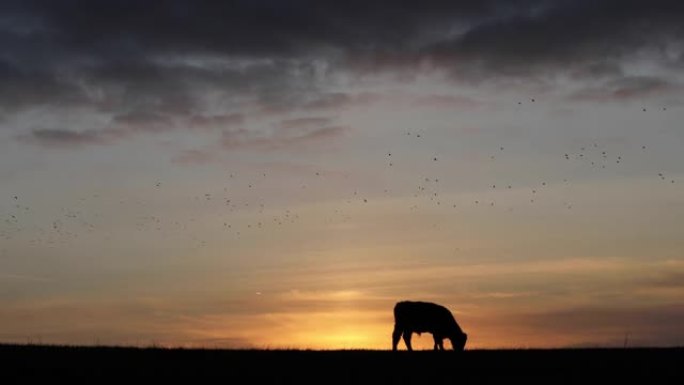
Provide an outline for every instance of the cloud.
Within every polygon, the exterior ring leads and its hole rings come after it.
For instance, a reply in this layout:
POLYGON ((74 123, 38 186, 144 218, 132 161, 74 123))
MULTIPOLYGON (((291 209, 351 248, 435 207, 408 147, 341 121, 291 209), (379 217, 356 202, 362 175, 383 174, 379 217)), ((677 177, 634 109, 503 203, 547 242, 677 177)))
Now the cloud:
POLYGON ((576 92, 570 96, 570 99, 575 100, 594 102, 625 101, 633 100, 655 95, 662 95, 676 90, 680 87, 662 78, 647 76, 632 76, 630 77, 623 77, 605 82, 602 86, 586 88, 576 92))
POLYGON ((77 85, 52 73, 52 69, 44 68, 34 70, 22 68, 17 64, 9 61, 0 56, 0 82, 4 86, 0 88, 0 111, 11 112, 21 108, 46 104, 57 103, 61 106, 69 106, 78 105, 88 102, 87 98, 77 85))
POLYGON ((155 112, 145 111, 133 111, 125 114, 118 115, 113 118, 113 123, 121 130, 148 132, 162 132, 167 130, 173 128, 173 122, 166 116, 155 112))
POLYGON ((327 125, 331 122, 332 118, 318 117, 307 117, 303 118, 290 119, 282 120, 278 125, 284 129, 298 129, 314 127, 318 127, 327 125))
POLYGON ((196 127, 207 128, 225 127, 235 125, 241 125, 245 120, 245 116, 241 113, 229 113, 231 114, 213 115, 196 115, 191 118, 190 121, 191 126, 196 127))
POLYGON ((40 282, 54 282, 54 279, 45 277, 25 275, 19 274, 12 274, 0 273, 0 280, 17 281, 40 282))
MULTIPOLYGON (((157 134, 179 129, 180 127, 223 128, 242 124, 244 116, 238 113, 225 115, 212 115, 208 116, 198 115, 192 116, 188 122, 178 121, 169 116, 147 111, 133 111, 114 116, 108 126, 100 129, 92 129, 81 131, 56 128, 35 128, 30 133, 18 135, 17 138, 21 141, 48 147, 55 147, 70 148, 89 145, 108 145, 116 143, 123 139, 140 134, 157 134)), ((190 151, 174 159, 182 163, 210 160, 207 152, 200 156, 198 152, 190 151)))
POLYGON ((111 143, 111 138, 99 131, 94 130, 82 131, 74 131, 62 129, 51 129, 35 128, 28 134, 18 136, 19 140, 48 147, 74 147, 94 144, 101 145, 111 143))
MULTIPOLYGON (((120 138, 147 132, 162 132, 184 122, 191 127, 222 128, 243 123, 244 105, 262 105, 261 113, 288 114, 292 107, 312 111, 336 110, 371 105, 383 99, 380 93, 368 91, 357 93, 335 89, 338 80, 397 73, 414 77, 420 74, 442 74, 453 82, 499 82, 507 79, 526 86, 541 78, 547 81, 566 76, 578 81, 608 80, 624 76, 617 84, 607 83, 605 90, 588 90, 576 98, 627 99, 653 95, 668 88, 672 78, 663 75, 659 81, 634 78, 625 64, 642 61, 663 73, 680 70, 684 35, 681 25, 684 3, 672 0, 637 1, 529 0, 512 3, 501 0, 431 1, 416 3, 338 1, 230 2, 168 0, 157 3, 104 0, 55 2, 44 0, 10 0, 3 3, 3 16, 0 22, 0 83, 0 112, 17 115, 28 109, 48 107, 65 115, 86 110, 96 115, 97 121, 112 120, 120 138)), ((76 127, 73 133, 36 133, 39 141, 57 143, 102 144, 101 135, 76 127)), ((415 102, 425 107, 470 107, 472 102, 457 96, 435 95, 415 102)))
MULTIPOLYGON (((670 1, 658 1, 646 3, 639 1, 552 1, 530 3, 503 17, 496 17, 475 26, 454 39, 437 43, 431 51, 436 57, 478 63, 477 68, 467 68, 469 73, 513 75, 553 71, 558 72, 622 60, 643 50, 653 50, 661 45, 682 41, 682 31, 677 25, 684 8, 681 3, 670 1)), ((670 60, 656 52, 651 52, 657 60, 670 60)))
POLYGON ((684 288, 684 271, 669 271, 665 273, 661 273, 658 277, 654 278, 648 282, 654 287, 661 288, 665 288, 680 289, 684 288))
POLYGON ((361 106, 366 106, 376 102, 382 99, 381 94, 366 92, 357 94, 353 94, 338 92, 333 93, 328 93, 321 95, 316 98, 305 103, 300 107, 306 110, 335 110, 361 106))
POLYGON ((216 154, 211 151, 207 150, 202 150, 192 149, 190 150, 186 150, 177 155, 172 158, 172 162, 177 164, 186 165, 191 165, 206 164, 211 162, 216 159, 216 154))
POLYGON ((235 325, 240 321, 223 319, 223 325, 212 322, 211 309, 202 309, 206 314, 185 303, 170 301, 166 298, 147 298, 143 297, 129 298, 125 300, 109 298, 105 296, 97 300, 57 298, 21 302, 7 303, 0 311, 0 339, 11 342, 24 343, 29 339, 36 339, 43 343, 88 345, 93 344, 136 346, 148 346, 152 344, 164 346, 243 348, 252 346, 251 342, 238 334, 246 325, 235 326, 227 336, 225 332, 226 325, 235 325))
POLYGON ((140 133, 150 133, 155 134, 165 132, 174 128, 173 124, 169 119, 152 114, 130 114, 114 117, 112 125, 101 129, 90 129, 81 131, 56 128, 35 128, 29 133, 22 134, 15 136, 19 141, 45 147, 62 148, 73 148, 94 145, 110 145, 140 133))
POLYGON ((288 60, 315 61, 344 64, 358 61, 372 63, 375 68, 427 64, 465 75, 515 75, 541 69, 566 71, 569 66, 587 66, 616 61, 645 49, 652 49, 660 60, 673 60, 662 49, 666 43, 681 43, 683 32, 679 26, 684 5, 674 0, 637 1, 545 0, 527 0, 513 4, 502 0, 425 1, 419 4, 384 1, 370 3, 302 0, 276 3, 240 1, 225 4, 208 1, 166 1, 158 4, 117 2, 110 0, 97 0, 83 4, 79 2, 8 1, 1 27, 4 46, 12 63, 52 76, 70 64, 93 69, 90 73, 101 79, 151 81, 170 80, 167 70, 180 74, 182 80, 209 81, 207 75, 219 69, 230 75, 277 62, 282 69, 288 60), (54 61, 37 60, 50 56, 54 61))
POLYGON ((622 345, 626 334, 631 335, 632 345, 671 346, 678 346, 684 343, 684 333, 679 326, 684 322, 684 305, 673 304, 657 306, 639 306, 628 308, 580 308, 516 315, 507 318, 519 325, 524 325, 539 334, 550 336, 575 336, 575 340, 584 340, 593 344, 612 345, 618 344, 622 345))
POLYGON ((221 142, 224 149, 251 149, 274 150, 310 144, 324 144, 330 140, 341 136, 351 129, 346 126, 327 126, 311 129, 304 129, 296 130, 278 131, 274 134, 262 134, 251 132, 246 130, 228 131, 224 131, 221 142))
POLYGON ((418 97, 413 103, 414 106, 420 107, 443 108, 473 108, 482 106, 482 103, 472 98, 462 96, 442 95, 435 94, 433 95, 429 95, 418 97))
MULTIPOLYGON (((324 144, 330 140, 341 136, 349 131, 349 127, 330 125, 334 118, 318 117, 306 117, 281 120, 273 124, 273 129, 268 131, 251 130, 243 127, 231 127, 241 125, 244 119, 243 114, 234 114, 226 116, 200 117, 200 125, 205 124, 209 127, 229 127, 222 131, 218 145, 210 145, 200 149, 185 150, 173 157, 171 162, 182 165, 192 165, 205 164, 219 160, 222 152, 239 149, 256 150, 278 150, 293 147, 300 147, 309 144, 324 144), (215 121, 218 126, 213 126, 215 121)), ((279 163, 270 165, 269 168, 275 168, 287 169, 285 165, 279 163)), ((320 167, 315 169, 320 172, 320 167)))
POLYGON ((378 92, 329 92, 321 90, 309 90, 311 91, 291 94, 284 93, 278 96, 271 95, 272 97, 267 100, 261 100, 257 102, 258 108, 254 116, 264 116, 284 114, 295 112, 310 114, 328 113, 353 109, 356 108, 366 108, 373 107, 380 103, 387 104, 387 102, 405 102, 403 95, 382 93, 378 92))

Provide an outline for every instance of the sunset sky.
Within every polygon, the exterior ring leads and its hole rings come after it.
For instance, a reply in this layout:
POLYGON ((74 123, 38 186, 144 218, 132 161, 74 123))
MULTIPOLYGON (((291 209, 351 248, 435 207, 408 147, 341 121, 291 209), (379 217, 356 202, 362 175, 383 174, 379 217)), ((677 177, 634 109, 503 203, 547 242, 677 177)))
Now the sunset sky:
MULTIPOLYGON (((4 0, 0 5, 0 342, 241 348, 390 349, 394 303, 407 299, 437 302, 449 308, 469 337, 467 349, 596 346, 684 346, 684 2, 663 0, 379 1, 60 1, 4 0)), ((418 348, 432 348, 430 335, 414 336, 418 348)))

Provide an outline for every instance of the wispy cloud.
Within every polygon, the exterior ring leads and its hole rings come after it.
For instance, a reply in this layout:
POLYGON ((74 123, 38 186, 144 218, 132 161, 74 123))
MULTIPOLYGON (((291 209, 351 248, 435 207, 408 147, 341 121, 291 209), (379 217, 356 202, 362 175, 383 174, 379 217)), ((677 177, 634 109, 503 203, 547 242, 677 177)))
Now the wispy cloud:
POLYGON ((278 126, 284 129, 304 129, 315 128, 323 126, 329 125, 333 118, 319 117, 305 117, 303 118, 287 119, 282 121, 278 123, 278 126))
POLYGON ((305 110, 337 110, 361 106, 367 106, 382 100, 382 95, 377 93, 365 92, 357 94, 344 93, 340 92, 334 92, 321 95, 312 100, 305 102, 301 108, 305 110))
POLYGON ((507 317, 510 324, 512 320, 520 328, 527 328, 542 337, 554 342, 550 345, 564 345, 623 346, 626 338, 631 338, 631 346, 678 346, 684 343, 684 336, 678 326, 684 322, 684 305, 680 304, 658 306, 636 305, 629 307, 613 307, 609 305, 602 307, 572 308, 563 310, 514 315, 507 317))
POLYGON ((102 145, 111 143, 113 138, 100 131, 95 130, 81 131, 75 131, 63 129, 55 129, 35 128, 28 134, 19 135, 18 139, 25 142, 48 147, 63 147, 70 148, 96 144, 97 145, 102 145))
POLYGON ((174 124, 170 118, 159 113, 148 111, 138 110, 118 115, 113 118, 114 127, 121 131, 127 131, 131 132, 135 131, 146 132, 163 132, 173 128, 174 124))
POLYGON ((207 128, 225 128, 230 126, 239 125, 245 121, 245 116, 241 113, 229 113, 231 114, 213 115, 197 115, 193 116, 190 120, 190 125, 194 127, 207 128))
POLYGON ((299 146, 305 146, 309 144, 324 144, 333 139, 338 138, 351 130, 346 126, 326 126, 310 129, 302 129, 282 131, 278 131, 275 133, 265 133, 267 134, 253 133, 245 130, 229 131, 224 131, 221 142, 224 149, 254 149, 273 150, 282 149, 299 146))
POLYGON ((419 107, 446 108, 456 109, 467 108, 482 107, 483 103, 475 99, 463 96, 443 95, 434 94, 432 95, 421 96, 415 99, 412 105, 419 107))
POLYGON ((54 282, 54 279, 38 276, 15 274, 0 273, 0 280, 18 281, 39 282, 54 282))
MULTIPOLYGON (((59 128, 34 128, 29 134, 21 134, 17 136, 20 141, 47 147, 66 148, 82 147, 90 145, 109 145, 144 134, 158 134, 185 129, 192 129, 197 128, 218 130, 241 125, 244 120, 243 114, 237 113, 222 115, 213 115, 209 116, 199 115, 192 116, 189 120, 183 119, 175 119, 170 116, 157 113, 138 110, 113 116, 109 125, 103 128, 78 131, 59 128)), ((198 160, 198 153, 186 154, 188 160, 193 157, 198 160)))
POLYGON ((637 76, 622 77, 605 82, 603 85, 590 87, 582 89, 570 95, 570 100, 575 100, 593 102, 615 102, 635 100, 640 100, 646 97, 655 96, 662 96, 675 91, 681 88, 677 84, 659 77, 637 76))
POLYGON ((212 161, 216 160, 216 154, 212 151, 207 149, 205 150, 192 149, 188 150, 185 150, 180 153, 176 155, 172 158, 172 162, 177 164, 184 165, 195 165, 211 163, 212 161))

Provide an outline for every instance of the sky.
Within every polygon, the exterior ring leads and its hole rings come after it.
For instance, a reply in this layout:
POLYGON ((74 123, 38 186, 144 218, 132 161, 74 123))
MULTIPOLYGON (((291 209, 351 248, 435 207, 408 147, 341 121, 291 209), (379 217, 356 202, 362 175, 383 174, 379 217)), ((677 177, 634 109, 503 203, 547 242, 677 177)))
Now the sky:
MULTIPOLYGON (((467 349, 558 347, 682 346, 684 342, 684 195, 684 3, 664 0, 383 1, 61 1, 5 0, 0 5, 0 342, 226 348, 390 349, 394 304, 401 300, 426 300, 447 306, 469 337, 467 349)), ((432 348, 430 335, 414 336, 414 347, 432 348)))

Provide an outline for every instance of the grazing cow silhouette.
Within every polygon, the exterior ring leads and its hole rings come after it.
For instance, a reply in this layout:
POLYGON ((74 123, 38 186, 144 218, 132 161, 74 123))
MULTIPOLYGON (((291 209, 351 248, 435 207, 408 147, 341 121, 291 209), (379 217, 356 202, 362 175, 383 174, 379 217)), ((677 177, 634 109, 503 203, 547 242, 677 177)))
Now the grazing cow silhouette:
POLYGON ((434 350, 444 350, 443 343, 443 338, 448 338, 451 342, 452 346, 455 351, 460 351, 464 350, 467 338, 467 334, 463 332, 450 311, 446 308, 440 305, 428 302, 404 301, 397 303, 394 308, 394 315, 395 321, 394 330, 392 336, 393 350, 397 350, 397 346, 399 341, 402 336, 408 350, 412 351, 411 340, 411 336, 414 332, 419 334, 423 332, 428 332, 433 335, 434 343, 434 350))

